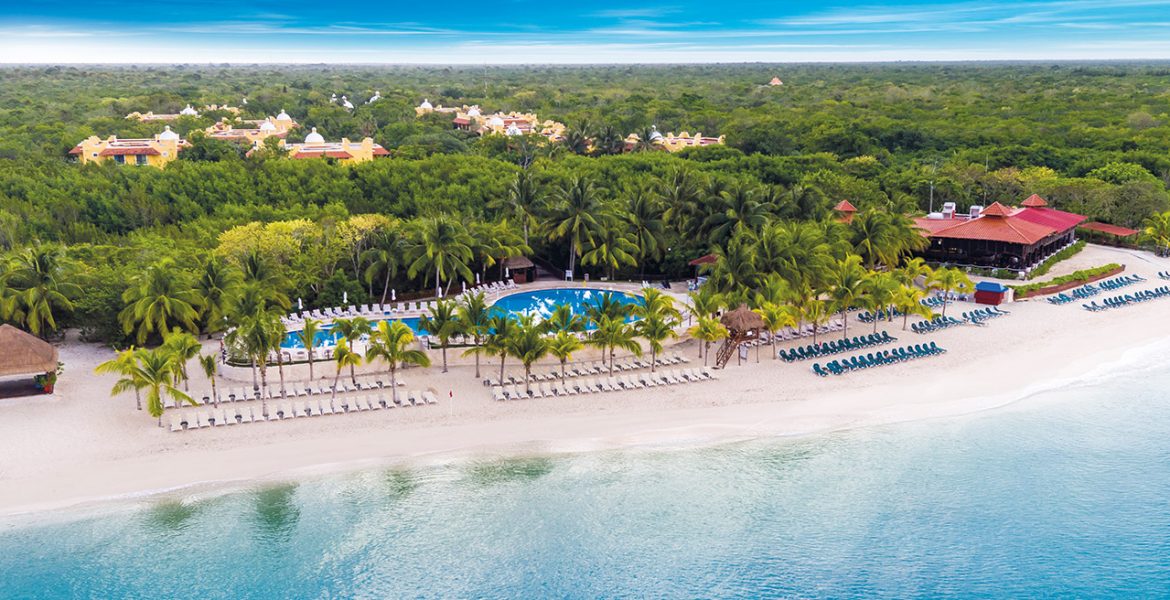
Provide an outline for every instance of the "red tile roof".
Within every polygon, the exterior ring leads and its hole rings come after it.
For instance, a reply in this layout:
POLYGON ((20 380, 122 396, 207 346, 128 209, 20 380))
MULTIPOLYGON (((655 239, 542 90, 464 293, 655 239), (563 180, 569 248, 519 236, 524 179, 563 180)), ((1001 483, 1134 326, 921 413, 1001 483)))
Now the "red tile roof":
POLYGON ((942 228, 932 232, 929 236, 939 238, 982 240, 1028 245, 1034 244, 1057 232, 1054 228, 1011 216, 997 216, 1004 209, 1001 204, 999 209, 994 209, 996 202, 978 218, 962 221, 951 227, 942 228))
POLYGON ((1021 206, 1026 207, 1033 207, 1035 208, 1044 207, 1048 205, 1047 201, 1038 195, 1037 194, 1033 194, 1022 202, 1021 206))
POLYGON ((141 155, 156 156, 161 154, 156 148, 145 146, 132 146, 130 147, 108 147, 100 152, 98 156, 137 155, 141 155))
POLYGON ((1045 207, 1035 208, 1030 207, 1017 211, 1014 216, 1020 219, 1049 227, 1057 231, 1066 231, 1075 227, 1086 220, 1085 216, 1045 207))
POLYGON ((380 146, 375 146, 372 151, 373 156, 389 156, 390 152, 384 148, 380 146))
POLYGON ((857 208, 847 200, 842 200, 835 206, 833 210, 840 212, 857 212, 857 208))
POLYGON ((701 257, 692 260, 687 263, 691 266, 698 266, 706 264, 712 264, 718 262, 718 257, 713 254, 708 254, 701 257))
POLYGON ((453 119, 454 124, 465 125, 470 124, 470 119, 463 117, 457 117, 453 119))
POLYGON ((81 154, 82 152, 82 147, 79 145, 71 149, 68 154, 73 155, 81 154))
POLYGON ((999 202, 994 202, 983 210, 982 210, 981 215, 996 217, 1006 217, 1012 214, 1008 208, 999 202))
POLYGON ((1128 237, 1140 233, 1139 231, 1105 223, 1095 222, 1088 222, 1080 226, 1084 229, 1104 233, 1120 237, 1128 237))

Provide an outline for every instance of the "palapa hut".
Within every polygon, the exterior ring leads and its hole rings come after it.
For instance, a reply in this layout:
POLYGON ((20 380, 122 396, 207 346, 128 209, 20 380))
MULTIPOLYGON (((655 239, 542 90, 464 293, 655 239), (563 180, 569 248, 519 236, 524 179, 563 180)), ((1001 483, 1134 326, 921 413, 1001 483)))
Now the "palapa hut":
POLYGON ((58 365, 58 352, 54 346, 35 336, 10 325, 0 325, 0 377, 7 377, 23 375, 45 375, 56 372, 58 365))
POLYGON ((746 304, 741 304, 738 308, 724 314, 721 318, 722 325, 727 328, 729 336, 717 355, 716 368, 723 368, 740 345, 746 342, 759 339, 761 331, 767 327, 761 316, 748 308, 746 304))
POLYGON ((517 284, 521 284, 526 283, 535 279, 535 266, 532 260, 524 256, 513 256, 505 259, 502 264, 506 271, 517 284))

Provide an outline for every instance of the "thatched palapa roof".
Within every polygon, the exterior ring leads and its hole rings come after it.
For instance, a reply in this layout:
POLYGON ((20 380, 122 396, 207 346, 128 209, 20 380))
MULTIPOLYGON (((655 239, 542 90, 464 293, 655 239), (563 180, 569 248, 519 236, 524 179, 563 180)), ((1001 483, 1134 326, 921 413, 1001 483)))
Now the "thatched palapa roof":
POLYGON ((724 314, 721 318, 721 323, 730 330, 742 332, 765 328, 766 326, 763 319, 756 313, 750 310, 745 304, 741 304, 739 307, 724 314))
POLYGON ((513 256, 505 259, 503 262, 504 267, 511 269, 525 269, 534 267, 534 263, 528 258, 524 256, 513 256))
POLYGON ((57 370, 58 352, 54 346, 30 334, 10 325, 0 325, 0 376, 48 373, 57 370))

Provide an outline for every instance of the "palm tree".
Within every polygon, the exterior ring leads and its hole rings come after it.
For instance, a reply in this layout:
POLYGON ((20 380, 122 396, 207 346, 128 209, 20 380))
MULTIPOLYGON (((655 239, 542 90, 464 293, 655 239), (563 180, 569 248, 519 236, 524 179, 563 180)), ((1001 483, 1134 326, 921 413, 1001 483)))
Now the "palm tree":
POLYGON ((158 419, 158 426, 162 426, 162 416, 164 412, 163 396, 169 396, 177 402, 183 402, 193 405, 198 405, 195 400, 174 385, 175 375, 178 368, 174 356, 162 349, 155 350, 142 350, 137 353, 138 363, 135 377, 146 391, 147 409, 150 415, 158 419))
POLYGON ((558 330, 553 338, 549 341, 549 352, 559 360, 561 365, 561 379, 565 379, 567 361, 571 359, 573 354, 583 348, 582 342, 575 334, 565 330, 558 330))
POLYGON ((584 331, 587 324, 585 318, 574 313, 572 305, 563 303, 557 305, 542 324, 546 332, 550 333, 554 333, 563 331, 572 333, 584 331))
POLYGON ((704 366, 707 365, 710 345, 728 336, 728 330, 718 320, 712 317, 700 316, 696 324, 687 331, 690 335, 700 341, 700 352, 704 359, 704 366))
POLYGON ((616 216, 606 215, 600 219, 598 229, 587 243, 590 249, 582 256, 581 265, 597 265, 603 267, 609 280, 613 280, 617 269, 623 266, 637 266, 638 262, 635 257, 638 252, 638 248, 627 236, 628 225, 620 221, 616 216))
POLYGON ((654 315, 658 315, 668 319, 678 320, 681 319, 681 314, 674 304, 674 298, 655 288, 647 288, 642 291, 642 302, 634 307, 633 313, 644 318, 654 315))
POLYGON ((648 315, 636 322, 635 329, 638 335, 647 341, 651 354, 651 373, 655 372, 657 356, 664 350, 663 341, 675 337, 674 327, 678 324, 678 320, 657 312, 648 315))
POLYGON ((663 217, 667 223, 671 224, 677 232, 687 237, 695 230, 700 222, 697 218, 700 194, 698 181, 688 170, 679 168, 673 171, 661 182, 658 196, 666 206, 663 217))
POLYGON ((542 328, 535 321, 534 315, 522 315, 517 320, 517 324, 506 345, 508 354, 518 359, 524 365, 526 395, 530 394, 531 370, 532 365, 549 353, 549 341, 544 335, 542 328))
POLYGON ((369 348, 367 352, 367 360, 381 358, 388 363, 390 370, 393 402, 398 403, 396 372, 399 366, 414 365, 425 367, 430 366, 430 361, 428 357, 423 351, 409 348, 414 340, 414 333, 406 324, 398 320, 380 321, 376 331, 372 334, 369 348))
POLYGON ((54 309, 73 311, 73 304, 70 298, 81 295, 81 289, 68 280, 73 273, 73 264, 66 259, 63 248, 53 245, 40 244, 25 249, 14 257, 7 283, 15 292, 14 297, 9 300, 10 306, 7 313, 23 323, 32 334, 42 336, 57 329, 54 309))
POLYGON ((538 225, 536 218, 544 203, 544 197, 531 172, 527 170, 521 170, 510 184, 505 198, 492 203, 490 207, 496 210, 501 210, 509 214, 516 222, 521 223, 524 246, 530 246, 530 230, 538 225))
POLYGON ((295 336, 307 350, 310 381, 314 380, 313 370, 314 360, 314 356, 316 348, 316 336, 321 330, 321 321, 310 318, 305 318, 302 328, 295 336))
POLYGON ((507 315, 502 313, 497 313, 491 317, 488 335, 484 345, 486 354, 497 355, 501 358, 499 379, 502 383, 504 375, 505 361, 508 354, 508 342, 515 329, 515 321, 507 315))
MULTIPOLYGON (((761 273, 755 263, 754 248, 751 244, 748 237, 744 235, 737 235, 726 244, 726 248, 717 248, 715 253, 716 261, 713 265, 704 265, 704 269, 710 273, 710 280, 707 285, 713 286, 726 295, 730 295, 745 292, 753 287, 761 273)), ((729 305, 738 305, 729 301, 729 305)))
POLYGON ((602 292, 595 300, 586 307, 586 312, 587 318, 595 324, 606 318, 623 320, 631 314, 632 308, 631 304, 624 303, 618 300, 618 295, 612 292, 602 292))
POLYGON ((416 220, 411 224, 412 238, 411 254, 413 258, 408 267, 407 275, 412 278, 421 273, 434 273, 435 290, 441 290, 443 281, 447 281, 447 289, 458 276, 467 282, 475 279, 469 266, 474 257, 472 247, 474 242, 463 223, 446 216, 437 216, 416 220))
POLYGON ((817 345, 817 338, 819 327, 828 320, 830 312, 830 307, 827 302, 815 296, 803 304, 803 320, 807 321, 812 325, 813 331, 813 346, 817 345))
POLYGON ((262 405, 262 415, 268 416, 266 401, 270 395, 267 384, 267 370, 270 354, 276 353, 282 396, 284 392, 283 364, 281 346, 286 334, 286 330, 277 313, 272 311, 264 311, 243 318, 234 329, 230 330, 225 337, 225 343, 243 353, 251 363, 259 368, 262 405))
POLYGON ((777 331, 785 327, 795 326, 797 322, 793 311, 793 307, 772 302, 765 302, 755 310, 763 320, 771 338, 772 354, 773 360, 778 357, 776 349, 777 331))
POLYGON ((170 352, 176 361, 176 385, 181 378, 184 385, 184 391, 189 391, 189 379, 187 371, 187 362, 199 355, 202 347, 194 335, 175 328, 165 336, 162 348, 165 352, 170 352))
POLYGON ((854 251, 862 256, 868 268, 875 268, 880 264, 891 268, 906 253, 924 248, 929 242, 918 231, 912 220, 901 214, 889 211, 879 211, 870 209, 856 214, 849 225, 854 251))
POLYGON ((629 238, 636 250, 637 263, 644 275, 647 260, 658 260, 663 256, 666 244, 665 237, 665 221, 660 203, 642 189, 638 189, 629 197, 623 217, 629 229, 629 238))
POLYGON ((458 320, 461 324, 463 333, 472 336, 474 343, 473 347, 464 352, 464 355, 475 354, 475 377, 480 378, 480 357, 484 352, 483 339, 489 332, 489 328, 492 312, 488 306, 483 292, 466 295, 458 308, 458 320))
MULTIPOLYGON (((336 363, 335 376, 333 383, 331 395, 331 406, 335 399, 340 375, 341 371, 348 366, 352 370, 363 362, 360 354, 351 350, 345 337, 337 340, 334 350, 334 358, 336 363)), ((396 382, 392 379, 394 399, 397 400, 397 393, 396 382)), ((267 416, 267 412, 265 408, 264 414, 267 416)), ((374 349, 371 345, 370 350, 374 349)))
POLYGON ((231 298, 243 280, 239 271, 221 259, 211 256, 201 263, 194 284, 195 295, 201 300, 199 306, 199 315, 205 333, 220 331, 225 324, 231 305, 231 298))
POLYGON ((892 300, 893 306, 904 315, 903 330, 907 330, 909 317, 913 314, 927 318, 931 317, 932 311, 920 302, 925 296, 925 292, 916 287, 903 286, 896 289, 893 295, 892 300))
POLYGON ((1170 253, 1170 211, 1158 213, 1149 216, 1143 223, 1143 227, 1142 232, 1145 239, 1156 246, 1159 255, 1163 256, 1170 253))
POLYGON ((368 286, 372 286, 375 279, 383 275, 383 286, 380 303, 386 303, 391 278, 396 277, 400 266, 399 260, 400 252, 386 247, 378 246, 366 250, 361 256, 361 260, 366 266, 362 275, 368 286))
POLYGON ((569 272, 575 271, 576 261, 583 253, 586 245, 592 246, 594 233, 601 227, 598 219, 601 209, 596 190, 591 180, 584 177, 578 177, 571 180, 558 189, 556 196, 560 206, 554 217, 554 222, 549 235, 550 240, 567 240, 569 244, 569 272))
MULTIPOLYGON (((874 328, 873 333, 877 332, 878 325, 881 320, 877 315, 879 311, 887 310, 893 302, 895 292, 902 287, 891 273, 871 273, 865 280, 864 291, 862 300, 864 307, 875 314, 873 322, 874 328)), ((891 321, 893 317, 891 313, 887 318, 891 321)))
POLYGON ((462 322, 460 321, 455 301, 447 300, 439 300, 431 310, 429 315, 423 315, 419 321, 419 329, 427 331, 431 335, 439 339, 441 347, 443 363, 442 373, 448 372, 447 363, 447 350, 451 337, 460 332, 462 328, 462 322))
POLYGON ((198 308, 202 306, 202 300, 170 259, 164 259, 144 272, 123 294, 124 308, 119 315, 125 333, 136 332, 137 343, 143 344, 152 333, 163 334, 178 326, 187 331, 199 331, 195 322, 199 315, 198 308))
MULTIPOLYGON (((372 325, 368 319, 360 317, 345 318, 335 319, 333 323, 333 330, 348 342, 351 349, 355 342, 359 341, 363 335, 368 335, 372 333, 373 329, 372 325)), ((351 382, 356 385, 355 365, 350 365, 351 382)))
MULTIPOLYGON (((931 280, 931 286, 944 291, 944 297, 948 297, 952 291, 964 291, 968 290, 973 286, 972 282, 964 272, 956 268, 940 268, 935 271, 931 280)), ((942 316, 945 317, 947 303, 943 304, 942 316)))
POLYGON ((770 213, 771 205, 760 201, 759 191, 742 184, 720 194, 718 210, 705 219, 702 227, 707 233, 709 243, 722 245, 735 234, 748 230, 757 230, 766 223, 770 213))
POLYGON ((641 347, 636 340, 637 332, 627 323, 623 317, 615 317, 603 314, 595 323, 596 327, 590 334, 587 344, 603 349, 603 358, 608 354, 609 364, 609 376, 613 375, 615 354, 617 349, 622 349, 640 355, 641 347))
POLYGON ((836 304, 838 310, 841 314, 843 323, 843 339, 847 339, 847 329, 848 311, 866 294, 866 271, 861 266, 861 258, 856 255, 849 255, 843 260, 838 262, 836 267, 830 275, 830 296, 836 304))
POLYGON ((198 356, 198 361, 205 375, 210 381, 212 389, 212 398, 215 407, 218 407, 219 399, 217 389, 217 374, 218 362, 216 357, 212 354, 204 355, 202 354, 198 356))
MULTIPOLYGON (((696 318, 710 317, 715 315, 725 305, 724 297, 715 290, 714 286, 708 285, 703 285, 697 290, 689 294, 690 308, 690 315, 696 318)), ((688 315, 688 325, 691 321, 691 317, 688 315)), ((702 354, 702 348, 700 345, 700 358, 702 354)))
POLYGON ((894 271, 894 275, 897 281, 902 285, 908 287, 915 286, 919 278, 923 279, 924 284, 929 282, 933 273, 933 269, 927 265, 922 258, 916 257, 909 260, 901 267, 894 271))
POLYGON ((508 257, 525 255, 531 253, 531 248, 521 241, 521 237, 506 220, 496 223, 487 223, 479 222, 471 224, 469 231, 474 241, 472 245, 475 259, 481 266, 481 273, 486 275, 487 269, 494 265, 499 265, 499 278, 504 279, 504 262, 508 257))
POLYGON ((115 374, 121 377, 115 384, 112 394, 117 394, 132 389, 135 394, 137 410, 142 410, 141 391, 146 385, 138 378, 138 351, 133 346, 117 353, 115 357, 96 366, 95 373, 102 374, 115 374))

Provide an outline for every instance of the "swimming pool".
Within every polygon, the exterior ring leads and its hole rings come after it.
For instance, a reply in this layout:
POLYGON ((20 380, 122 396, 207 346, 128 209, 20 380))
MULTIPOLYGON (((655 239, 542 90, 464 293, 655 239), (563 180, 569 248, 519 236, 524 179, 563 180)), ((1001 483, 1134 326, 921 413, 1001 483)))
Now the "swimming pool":
MULTIPOLYGON (((638 305, 641 301, 641 297, 633 294, 592 288, 556 288, 550 289, 520 292, 501 297, 491 306, 494 311, 502 311, 510 315, 535 314, 540 321, 547 318, 559 304, 569 304, 574 315, 585 315, 589 307, 595 304, 605 294, 612 294, 613 299, 622 305, 638 305)), ((332 330, 332 325, 325 325, 315 336, 314 347, 329 347, 335 345, 338 337, 332 330)), ((282 348, 289 349, 304 349, 304 344, 298 339, 299 329, 287 332, 282 348)), ((419 329, 419 317, 399 318, 417 334, 426 334, 425 330, 419 329)))

